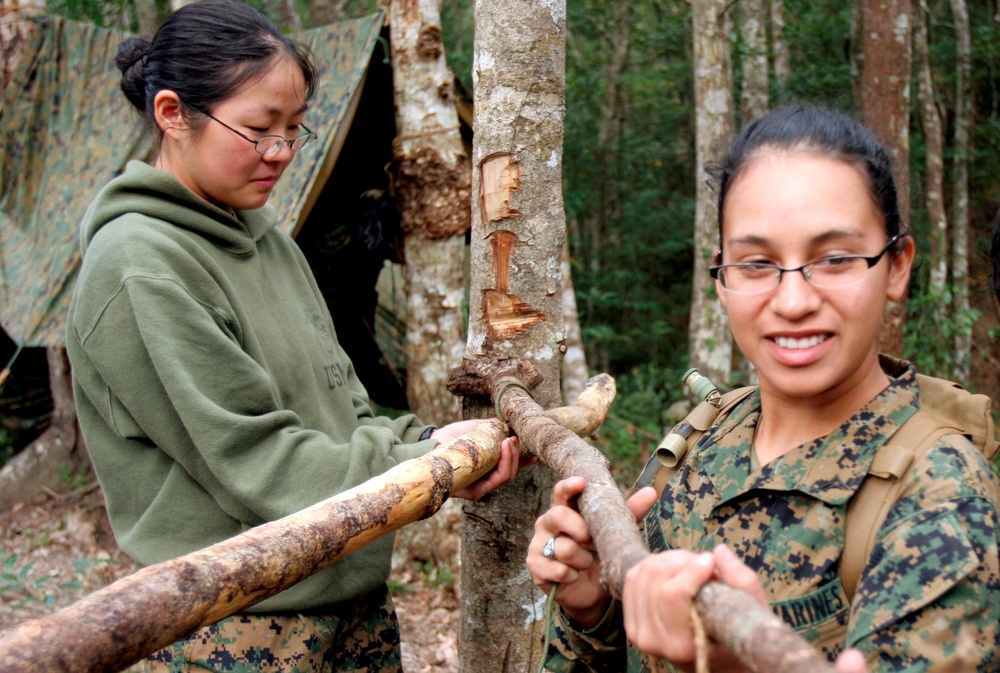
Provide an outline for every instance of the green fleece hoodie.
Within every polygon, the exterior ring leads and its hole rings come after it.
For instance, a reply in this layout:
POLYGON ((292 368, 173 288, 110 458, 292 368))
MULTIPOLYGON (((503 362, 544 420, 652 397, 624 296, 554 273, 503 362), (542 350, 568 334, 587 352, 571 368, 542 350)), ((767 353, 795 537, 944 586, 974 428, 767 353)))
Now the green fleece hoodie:
MULTIPOLYGON (((119 545, 143 567, 185 554, 302 509, 363 482, 405 460, 421 456, 437 443, 418 439, 427 427, 410 414, 395 420, 374 416, 367 394, 337 339, 326 304, 296 243, 278 227, 272 207, 230 215, 187 190, 169 173, 132 161, 124 174, 108 184, 91 205, 82 224, 83 261, 70 309, 67 342, 80 421, 119 545)), ((252 607, 251 611, 302 610, 347 600, 384 583, 389 573, 392 536, 387 536, 281 593, 252 607)))

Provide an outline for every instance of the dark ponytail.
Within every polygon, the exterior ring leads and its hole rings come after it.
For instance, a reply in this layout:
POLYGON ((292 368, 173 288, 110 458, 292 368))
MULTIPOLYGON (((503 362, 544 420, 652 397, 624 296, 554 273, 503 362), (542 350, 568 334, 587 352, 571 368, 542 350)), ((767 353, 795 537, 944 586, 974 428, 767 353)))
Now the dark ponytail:
POLYGON ((122 91, 131 104, 141 111, 145 111, 146 103, 146 84, 144 74, 143 62, 150 50, 151 42, 149 38, 141 37, 134 37, 126 40, 119 45, 115 61, 122 74, 120 85, 122 91))

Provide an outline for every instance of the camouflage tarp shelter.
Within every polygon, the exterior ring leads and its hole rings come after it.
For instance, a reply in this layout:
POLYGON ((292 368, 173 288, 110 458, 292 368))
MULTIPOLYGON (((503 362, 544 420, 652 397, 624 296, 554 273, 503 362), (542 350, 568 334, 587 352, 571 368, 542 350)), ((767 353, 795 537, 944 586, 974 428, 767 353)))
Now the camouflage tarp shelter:
MULTIPOLYGON (((20 346, 62 345, 67 309, 79 263, 78 224, 95 193, 132 159, 150 159, 153 148, 152 138, 119 89, 120 74, 113 60, 124 34, 51 16, 41 19, 32 43, 23 53, 16 77, 5 87, 0 114, 0 326, 20 346)), ((358 255, 350 249, 360 211, 372 220, 370 190, 386 190, 394 129, 391 72, 383 30, 382 13, 305 31, 293 36, 310 47, 321 77, 308 116, 308 125, 320 138, 295 157, 271 198, 287 230, 293 234, 309 258, 338 322, 338 331, 348 351, 353 327, 341 327, 344 317, 359 313, 374 315, 373 291, 359 285, 358 261, 395 251, 358 255), (365 307, 351 307, 356 295, 365 295, 365 307)), ((379 355, 367 356, 354 350, 355 363, 378 362, 379 355)), ((369 282, 372 289, 382 258, 367 265, 376 269, 369 282)), ((368 328, 368 341, 361 348, 376 346, 368 328)))

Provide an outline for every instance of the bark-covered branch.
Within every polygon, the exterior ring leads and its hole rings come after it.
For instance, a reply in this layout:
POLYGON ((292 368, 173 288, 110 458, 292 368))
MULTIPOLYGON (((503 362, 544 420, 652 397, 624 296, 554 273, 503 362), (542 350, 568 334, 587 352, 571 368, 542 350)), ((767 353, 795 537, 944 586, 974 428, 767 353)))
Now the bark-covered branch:
MULTIPOLYGON (((588 484, 578 500, 580 511, 587 522, 600 557, 602 579, 614 596, 620 597, 626 571, 649 554, 637 525, 607 467, 607 460, 597 450, 553 421, 531 398, 526 388, 518 385, 516 374, 499 373, 491 382, 499 411, 525 446, 562 477, 583 476, 588 484)), ((729 648, 753 671, 761 673, 824 673, 834 671, 829 662, 787 625, 745 593, 716 582, 705 586, 696 597, 695 605, 709 635, 729 648)), ((613 387, 613 380, 598 378, 588 383, 589 387, 613 387)))
POLYGON ((0 641, 0 671, 7 673, 31 673, 119 671, 168 644, 285 589, 352 552, 405 525, 433 514, 454 491, 464 488, 493 468, 499 459, 500 442, 509 433, 505 425, 496 421, 477 426, 468 434, 417 459, 408 461, 357 487, 301 511, 193 553, 140 570, 45 618, 23 622, 0 641))
MULTIPOLYGON (((471 484, 497 465, 501 442, 510 432, 503 423, 496 421, 483 424, 447 445, 443 445, 419 459, 408 461, 361 485, 287 517, 263 525, 202 550, 142 569, 47 617, 22 623, 0 641, 0 671, 7 673, 30 673, 119 671, 171 642, 280 592, 352 552, 410 523, 433 515, 451 494, 471 484)), ((603 390, 590 385, 573 406, 552 410, 552 414, 581 434, 592 434, 601 423, 611 401, 602 399, 603 390)))

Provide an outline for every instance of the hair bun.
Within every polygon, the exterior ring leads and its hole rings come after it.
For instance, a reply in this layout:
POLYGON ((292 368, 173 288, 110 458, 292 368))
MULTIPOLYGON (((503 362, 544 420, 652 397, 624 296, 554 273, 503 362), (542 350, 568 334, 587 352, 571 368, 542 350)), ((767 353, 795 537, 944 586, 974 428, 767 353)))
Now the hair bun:
POLYGON ((139 110, 144 112, 146 105, 145 80, 144 69, 140 67, 134 67, 148 55, 151 47, 151 42, 150 38, 131 37, 119 44, 115 62, 122 74, 120 85, 122 91, 131 104, 139 110))
POLYGON ((138 37, 133 37, 125 40, 119 46, 115 61, 118 68, 124 75, 137 63, 144 57, 148 55, 151 44, 150 38, 138 37))

